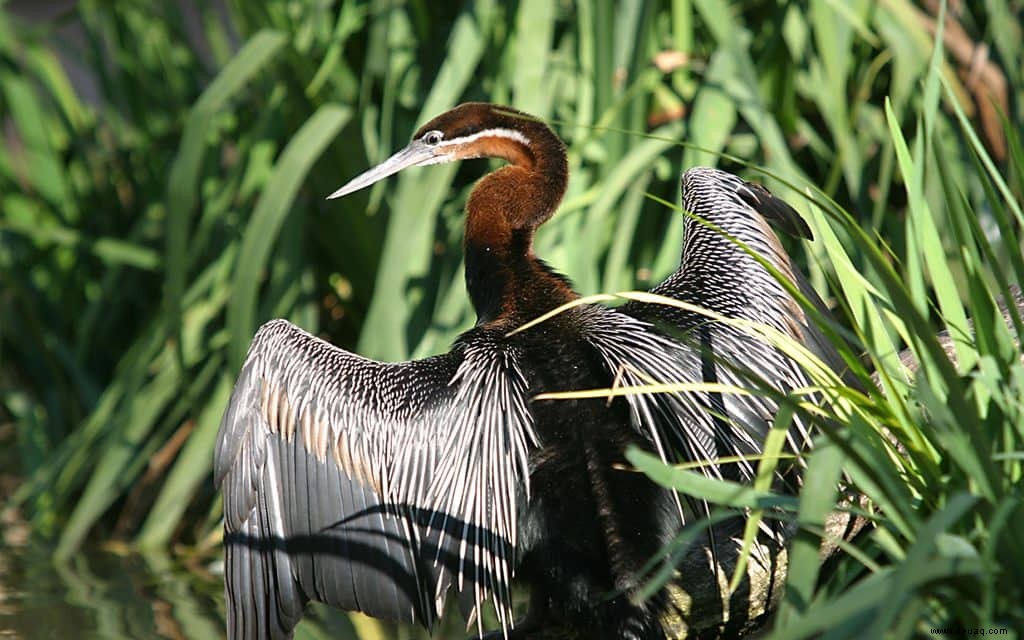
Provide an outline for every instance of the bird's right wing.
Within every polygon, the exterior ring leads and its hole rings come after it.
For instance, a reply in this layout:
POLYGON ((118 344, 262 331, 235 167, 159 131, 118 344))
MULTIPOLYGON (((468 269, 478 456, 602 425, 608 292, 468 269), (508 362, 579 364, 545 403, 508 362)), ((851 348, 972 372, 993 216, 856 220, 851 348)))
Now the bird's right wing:
POLYGON ((516 353, 484 334, 447 354, 413 362, 383 363, 365 359, 331 345, 280 319, 265 324, 255 337, 221 424, 215 455, 215 478, 224 495, 228 635, 233 638, 289 637, 308 599, 382 618, 432 624, 442 607, 448 586, 455 583, 464 612, 472 616, 485 598, 492 595, 503 625, 511 624, 509 585, 514 564, 517 501, 528 493, 527 455, 535 440, 525 380, 518 368, 516 353))

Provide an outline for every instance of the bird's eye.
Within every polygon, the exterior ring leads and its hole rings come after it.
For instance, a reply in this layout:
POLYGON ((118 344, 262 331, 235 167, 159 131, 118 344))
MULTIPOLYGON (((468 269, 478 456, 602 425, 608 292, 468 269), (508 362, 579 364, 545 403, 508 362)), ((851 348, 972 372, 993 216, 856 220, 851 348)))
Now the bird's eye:
POLYGON ((443 134, 439 131, 433 130, 426 133, 422 138, 425 143, 432 146, 440 143, 443 138, 443 134))

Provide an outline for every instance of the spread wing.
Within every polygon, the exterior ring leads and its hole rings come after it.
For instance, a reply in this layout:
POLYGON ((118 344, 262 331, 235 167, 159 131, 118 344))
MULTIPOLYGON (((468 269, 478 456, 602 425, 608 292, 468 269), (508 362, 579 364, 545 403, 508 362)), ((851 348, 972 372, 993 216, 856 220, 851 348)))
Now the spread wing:
MULTIPOLYGON (((729 317, 744 318, 769 325, 796 339, 836 372, 846 374, 847 366, 833 344, 807 317, 798 304, 768 271, 722 232, 741 241, 792 282, 823 316, 829 317, 829 310, 800 271, 795 267, 768 223, 796 237, 812 238, 809 227, 792 207, 759 184, 747 182, 736 176, 716 169, 697 167, 685 172, 682 181, 683 208, 718 228, 710 228, 700 220, 688 218, 685 227, 686 236, 679 270, 652 291, 703 306, 729 317)), ((769 381, 783 372, 791 371, 793 365, 776 351, 760 345, 753 362, 761 363, 769 381)), ((680 328, 691 329, 704 320, 678 314, 675 319, 680 328)), ((853 376, 845 375, 847 383, 858 384, 853 376)), ((796 380, 802 379, 802 373, 792 372, 796 380)))
MULTIPOLYGON (((823 310, 824 305, 795 268, 768 224, 769 220, 796 235, 810 237, 810 229, 790 206, 761 186, 716 169, 696 168, 685 171, 682 181, 683 207, 694 215, 686 219, 684 244, 679 268, 651 292, 699 306, 729 318, 743 319, 772 327, 803 344, 839 372, 845 368, 834 347, 807 318, 802 309, 766 267, 735 243, 738 239, 797 286, 823 310)), ((743 329, 711 320, 705 315, 669 306, 632 302, 621 308, 625 313, 661 325, 687 345, 698 362, 685 364, 693 379, 750 389, 770 389, 782 393, 808 384, 804 370, 780 350, 743 329)), ((726 457, 758 452, 778 410, 778 403, 770 394, 709 393, 699 399, 707 408, 703 415, 704 432, 698 440, 702 450, 726 457)), ((789 446, 797 452, 809 442, 808 428, 798 419, 789 436, 789 446)), ((734 467, 741 481, 751 479, 755 467, 743 462, 734 467)))
POLYGON ((511 624, 510 585, 514 562, 517 503, 528 494, 527 453, 536 441, 516 352, 483 334, 448 354, 413 362, 379 363, 341 350, 280 319, 264 325, 254 338, 221 425, 215 453, 215 477, 224 495, 227 599, 229 638, 289 637, 308 599, 392 620, 434 623, 450 585, 455 584, 465 614, 472 616, 485 598, 491 595, 503 625, 511 624))

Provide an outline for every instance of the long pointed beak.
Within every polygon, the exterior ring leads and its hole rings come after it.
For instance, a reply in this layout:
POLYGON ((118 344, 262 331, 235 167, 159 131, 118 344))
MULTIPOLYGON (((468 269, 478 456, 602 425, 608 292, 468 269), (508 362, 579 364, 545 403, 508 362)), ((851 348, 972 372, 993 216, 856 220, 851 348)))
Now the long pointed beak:
POLYGON ((408 167, 429 165, 447 161, 448 157, 442 153, 437 153, 438 149, 415 140, 406 147, 375 167, 357 176, 328 196, 327 199, 335 199, 367 187, 408 167))

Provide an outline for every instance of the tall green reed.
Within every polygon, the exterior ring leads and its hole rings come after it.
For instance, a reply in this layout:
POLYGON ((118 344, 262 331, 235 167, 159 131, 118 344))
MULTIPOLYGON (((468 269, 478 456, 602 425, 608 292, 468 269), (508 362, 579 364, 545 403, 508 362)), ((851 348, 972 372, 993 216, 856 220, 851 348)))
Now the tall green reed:
MULTIPOLYGON (((702 0, 643 3, 470 1, 456 7, 374 0, 329 4, 278 1, 200 7, 193 17, 166 3, 81 3, 59 19, 33 26, 0 11, 0 109, 7 127, 0 162, 0 415, 12 424, 23 483, 12 498, 39 533, 56 540, 64 557, 86 542, 122 537, 140 548, 180 543, 202 550, 217 535, 219 504, 209 481, 212 444, 222 407, 255 326, 281 315, 370 357, 399 359, 439 352, 473 320, 461 281, 461 208, 470 185, 487 167, 438 167, 406 174, 338 204, 322 200, 338 184, 402 145, 420 122, 465 99, 507 102, 550 120, 568 144, 573 177, 561 212, 540 232, 537 251, 589 293, 648 287, 676 267, 683 218, 645 195, 676 202, 680 171, 699 162, 743 169, 723 153, 769 171, 768 186, 809 214, 819 240, 804 246, 809 274, 883 373, 866 415, 851 416, 844 442, 818 452, 876 501, 885 520, 872 536, 871 551, 889 586, 910 584, 910 606, 898 610, 887 600, 873 624, 906 630, 909 618, 998 620, 1015 594, 996 565, 1020 557, 1009 531, 1019 515, 1012 488, 1018 477, 1019 379, 1008 334, 995 320, 993 298, 1024 273, 1020 252, 1020 10, 1009 0, 966 6, 954 20, 970 43, 985 43, 992 54, 983 66, 1006 79, 1005 158, 993 157, 1000 138, 979 119, 988 86, 950 48, 934 54, 936 16, 906 0, 724 3, 702 0), (984 566, 970 578, 984 596, 967 600, 939 597, 969 580, 957 572, 920 586, 908 575, 966 540, 984 566), (960 370, 943 363, 930 336, 943 327, 962 337, 967 316, 975 318, 978 345, 957 342, 960 370), (57 56, 59 51, 90 71, 98 97, 83 101, 57 56), (897 369, 896 352, 906 344, 919 356, 921 371, 912 383, 897 369), (906 446, 906 456, 878 437, 883 426, 906 446), (61 37, 65 23, 81 24, 81 41, 61 37)), ((816 600, 786 602, 780 629, 817 629, 813 602, 846 611, 843 594, 874 593, 853 567, 823 581, 811 561, 790 576, 792 593, 816 600)), ((810 560, 812 540, 793 554, 810 560)))

